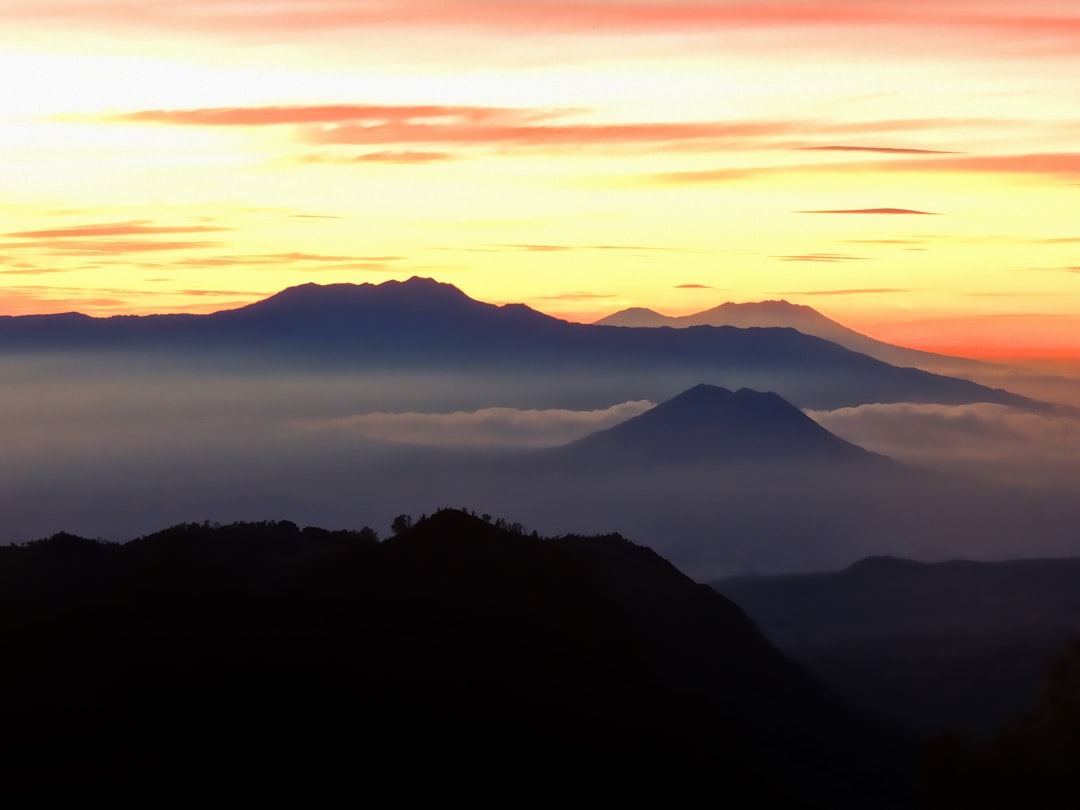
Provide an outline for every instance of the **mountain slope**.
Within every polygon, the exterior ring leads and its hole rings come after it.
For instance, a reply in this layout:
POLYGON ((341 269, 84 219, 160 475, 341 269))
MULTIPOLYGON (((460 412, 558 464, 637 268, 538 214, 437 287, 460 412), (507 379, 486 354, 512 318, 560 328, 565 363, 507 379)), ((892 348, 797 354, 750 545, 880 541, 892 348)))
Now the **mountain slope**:
POLYGON ((986 733, 1022 711, 1033 701, 1048 663, 1080 633, 1080 559, 1040 559, 991 562, 956 560, 932 564, 882 557, 865 559, 837 572, 769 577, 738 577, 712 582, 714 588, 744 608, 779 647, 864 707, 923 734, 948 730, 986 733))
MULTIPOLYGON (((681 575, 655 554, 615 536, 546 540, 506 531, 460 511, 443 510, 382 543, 344 533, 320 533, 283 523, 181 527, 119 547, 101 547, 109 571, 90 588, 47 598, 24 595, 23 619, 4 618, 9 662, 0 673, 5 695, 0 792, 136 794, 148 790, 242 790, 245 796, 329 796, 346 787, 369 792, 391 789, 426 798, 530 796, 709 801, 753 808, 770 799, 811 807, 898 807, 905 793, 905 741, 857 714, 775 650, 733 604, 681 575)), ((8 558, 34 557, 37 578, 46 580, 57 556, 49 542, 29 549, 6 549, 8 558)))

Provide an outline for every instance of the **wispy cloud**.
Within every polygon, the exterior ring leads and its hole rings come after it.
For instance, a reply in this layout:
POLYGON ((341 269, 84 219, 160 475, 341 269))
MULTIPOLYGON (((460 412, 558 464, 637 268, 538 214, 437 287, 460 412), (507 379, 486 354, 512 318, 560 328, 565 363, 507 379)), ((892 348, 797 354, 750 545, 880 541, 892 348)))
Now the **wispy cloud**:
POLYGON ((138 123, 209 127, 245 127, 316 124, 335 126, 351 122, 364 125, 417 122, 527 122, 556 117, 560 112, 463 105, 401 105, 327 104, 323 105, 286 105, 144 110, 100 116, 104 120, 123 123, 138 123))
MULTIPOLYGON (((609 147, 622 145, 697 151, 724 148, 760 148, 768 140, 831 129, 821 122, 777 121, 696 121, 598 122, 586 120, 595 111, 573 108, 526 108, 431 104, 413 105, 330 104, 138 110, 90 117, 94 120, 121 124, 211 127, 292 127, 299 142, 328 149, 356 146, 384 146, 389 148, 359 154, 324 150, 301 158, 305 162, 351 162, 428 163, 460 158, 448 148, 520 149, 609 147), (433 145, 442 149, 423 149, 433 145)), ((62 120, 86 120, 86 115, 58 116, 62 120)))
POLYGON ((178 260, 176 264, 182 265, 208 267, 238 265, 282 265, 289 266, 303 264, 333 265, 359 263, 376 263, 385 264, 404 261, 407 257, 390 255, 333 255, 298 252, 286 252, 286 253, 222 255, 189 257, 178 260))
POLYGON ((775 256, 771 257, 784 261, 837 263, 837 262, 870 260, 870 257, 857 256, 849 254, 839 253, 810 253, 806 254, 788 255, 775 256))
POLYGON ((48 285, 20 285, 0 288, 0 312, 11 315, 87 311, 122 311, 130 305, 131 296, 146 296, 146 290, 106 288, 91 288, 48 285))
POLYGON ((392 442, 431 446, 516 447, 539 447, 559 445, 634 417, 654 407, 650 401, 629 401, 605 409, 581 411, 559 409, 543 410, 522 410, 507 408, 487 408, 475 411, 442 414, 434 413, 371 413, 327 420, 300 422, 297 426, 306 431, 342 433, 350 436, 392 442))
POLYGON ((876 294, 884 294, 903 293, 910 292, 910 289, 900 288, 854 288, 852 289, 803 290, 776 291, 767 293, 771 295, 790 296, 800 295, 817 296, 830 296, 876 294))
POLYGON ((568 301, 591 300, 606 300, 618 297, 610 293, 600 293, 589 291, 568 291, 559 293, 542 296, 535 296, 533 300, 544 301, 568 301))
POLYGON ((855 146, 829 145, 827 146, 799 147, 800 151, 852 152, 861 152, 895 154, 911 154, 915 155, 936 154, 955 154, 955 152, 947 151, 910 148, 866 146, 855 146))
POLYGON ((4 247, 9 250, 26 249, 41 250, 56 255, 99 255, 199 249, 217 246, 219 241, 179 239, 160 239, 156 237, 219 232, 232 230, 221 226, 204 224, 180 225, 165 225, 146 220, 130 220, 117 222, 95 223, 49 228, 6 232, 4 247))
POLYGON ((902 208, 883 207, 883 208, 849 209, 834 209, 804 210, 796 211, 795 213, 818 214, 858 214, 881 215, 940 215, 936 212, 931 212, 902 208))
POLYGON ((13 241, 4 246, 10 249, 28 248, 41 249, 57 254, 87 255, 133 253, 160 251, 171 251, 212 248, 222 244, 217 241, 193 240, 164 240, 146 239, 142 240, 120 239, 51 239, 45 240, 13 241))
POLYGON ((820 37, 837 28, 850 35, 852 26, 893 32, 898 28, 924 38, 938 32, 969 39, 1004 38, 1013 43, 1042 44, 1044 48, 1074 41, 1080 30, 1080 20, 1071 7, 1058 5, 1047 8, 1027 7, 1013 11, 1001 5, 962 3, 936 4, 910 0, 875 5, 853 0, 830 0, 824 3, 800 3, 789 0, 761 0, 753 3, 698 0, 614 2, 600 0, 491 3, 486 0, 465 0, 372 2, 363 0, 287 0, 271 4, 252 4, 243 0, 188 0, 165 4, 131 0, 116 0, 103 4, 64 0, 60 2, 16 4, 6 15, 10 23, 147 28, 244 37, 291 36, 315 32, 409 30, 422 32, 459 31, 537 36, 654 34, 765 29, 799 31, 820 37))
POLYGON ((950 158, 930 158, 899 162, 876 163, 874 168, 879 170, 886 169, 901 170, 903 166, 940 172, 992 173, 1050 175, 1065 177, 1080 175, 1080 152, 1040 153, 977 156, 973 155, 950 158))
POLYGON ((171 226, 154 224, 147 220, 132 220, 120 222, 99 223, 35 230, 8 232, 4 236, 20 238, 47 239, 84 238, 173 234, 214 232, 230 230, 221 226, 199 225, 171 226))
POLYGON ((550 244, 501 244, 491 246, 491 247, 517 251, 532 252, 561 252, 578 249, 573 246, 550 244))
MULTIPOLYGON (((888 137, 908 133, 1006 126, 1005 119, 924 118, 835 121, 816 119, 595 121, 596 110, 572 107, 510 107, 431 104, 400 105, 349 103, 137 110, 88 117, 93 120, 123 124, 221 128, 291 127, 297 142, 320 150, 297 158, 303 162, 424 164, 466 158, 472 149, 501 154, 507 150, 613 149, 617 147, 695 153, 783 149, 892 156, 893 160, 725 167, 650 175, 644 179, 665 184, 724 182, 767 174, 864 170, 887 171, 975 171, 1071 172, 1073 163, 1069 155, 969 156, 942 150, 866 145, 827 144, 819 146, 791 145, 796 139, 859 136, 888 137), (358 146, 386 147, 359 153, 345 148, 358 146)), ((58 118, 87 120, 86 114, 58 118)))
MULTIPOLYGON (((615 251, 638 252, 690 252, 686 249, 667 246, 645 245, 629 245, 607 244, 583 245, 549 244, 545 243, 532 244, 525 243, 507 243, 489 245, 482 248, 469 248, 465 250, 479 250, 484 252, 499 251, 550 252, 583 251, 615 251)), ((457 248, 439 248, 453 250, 457 248)))
POLYGON ((867 244, 890 245, 905 245, 924 244, 926 240, 912 239, 893 239, 883 238, 881 239, 846 239, 841 241, 848 244, 867 244))
POLYGON ((708 285, 703 284, 691 283, 683 284, 675 285, 674 289, 715 289, 708 285))
POLYGON ((0 270, 0 274, 5 275, 42 275, 55 274, 69 272, 71 268, 64 268, 28 266, 24 267, 8 266, 0 270))
POLYGON ((424 164, 454 160, 455 156, 448 152, 436 151, 390 150, 366 153, 351 157, 351 162, 361 163, 365 162, 378 163, 405 164, 409 165, 424 164))
POLYGON ((69 272, 73 267, 50 265, 45 266, 37 263, 25 260, 26 257, 0 256, 0 274, 7 275, 39 275, 69 272))
POLYGON ((179 291, 186 295, 201 297, 245 297, 266 296, 266 291, 244 290, 195 289, 184 289, 179 291))
MULTIPOLYGON (((927 156, 888 160, 857 160, 842 162, 761 165, 753 166, 731 166, 697 170, 657 173, 642 177, 645 181, 661 185, 684 185, 718 183, 726 183, 760 177, 811 174, 840 174, 856 172, 947 174, 965 173, 982 175, 1005 174, 1023 174, 1039 176, 1050 176, 1060 179, 1080 176, 1080 153, 1034 153, 1005 155, 966 155, 955 157, 927 156)), ((890 211, 868 209, 867 212, 886 213, 890 211)))

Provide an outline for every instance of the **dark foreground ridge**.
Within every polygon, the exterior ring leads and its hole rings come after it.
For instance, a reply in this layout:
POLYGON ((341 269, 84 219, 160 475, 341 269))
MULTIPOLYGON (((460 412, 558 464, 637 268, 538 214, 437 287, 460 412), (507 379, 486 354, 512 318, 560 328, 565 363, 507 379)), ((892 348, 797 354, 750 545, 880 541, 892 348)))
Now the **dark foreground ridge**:
POLYGON ((380 543, 371 532, 329 532, 282 523, 180 526, 118 546, 62 535, 22 547, 0 549, 0 629, 5 640, 0 793, 162 797, 180 794, 268 798, 375 797, 392 788, 398 798, 574 799, 723 802, 725 807, 903 807, 909 794, 907 746, 901 737, 859 715, 773 648, 739 609, 711 589, 695 584, 651 551, 614 536, 543 539, 455 510, 442 510, 380 543))

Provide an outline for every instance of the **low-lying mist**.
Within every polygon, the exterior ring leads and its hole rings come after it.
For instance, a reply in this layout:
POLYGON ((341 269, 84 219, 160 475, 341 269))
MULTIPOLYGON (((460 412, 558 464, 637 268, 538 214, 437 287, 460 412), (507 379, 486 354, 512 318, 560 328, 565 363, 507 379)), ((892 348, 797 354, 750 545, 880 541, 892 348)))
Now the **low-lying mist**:
POLYGON ((965 405, 893 404, 868 405, 827 411, 808 411, 809 415, 831 432, 868 449, 906 462, 976 477, 1030 487, 1076 490, 1080 485, 1080 418, 1070 413, 1032 413, 987 403, 965 405))
POLYGON ((803 463, 734 462, 574 465, 544 451, 640 414, 652 405, 655 379, 641 396, 615 397, 633 386, 626 374, 604 379, 525 374, 277 373, 171 367, 157 359, 52 357, 0 360, 0 515, 0 542, 23 542, 62 531, 119 542, 181 522, 285 519, 333 529, 370 526, 385 535, 393 517, 457 505, 504 517, 546 534, 617 532, 653 548, 699 580, 748 571, 775 572, 836 568, 872 553, 929 559, 1074 554, 1080 510, 1072 483, 1080 466, 1080 426, 1069 417, 1015 412, 1000 406, 872 405, 811 414, 821 425, 869 449, 937 470, 976 473, 999 483, 983 485, 937 472, 886 466, 872 471, 803 463), (999 482, 1024 483, 1022 492, 999 482))

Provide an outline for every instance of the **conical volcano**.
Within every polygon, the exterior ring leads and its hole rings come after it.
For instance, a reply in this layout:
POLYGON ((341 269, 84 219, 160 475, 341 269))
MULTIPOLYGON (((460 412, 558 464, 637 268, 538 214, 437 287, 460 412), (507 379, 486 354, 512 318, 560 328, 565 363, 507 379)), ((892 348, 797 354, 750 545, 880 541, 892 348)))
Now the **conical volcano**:
POLYGON ((873 454, 832 434, 775 393, 741 389, 734 391, 711 385, 699 384, 646 412, 606 430, 591 434, 565 447, 566 452, 599 460, 714 461, 803 459, 837 460, 874 458, 873 454))

